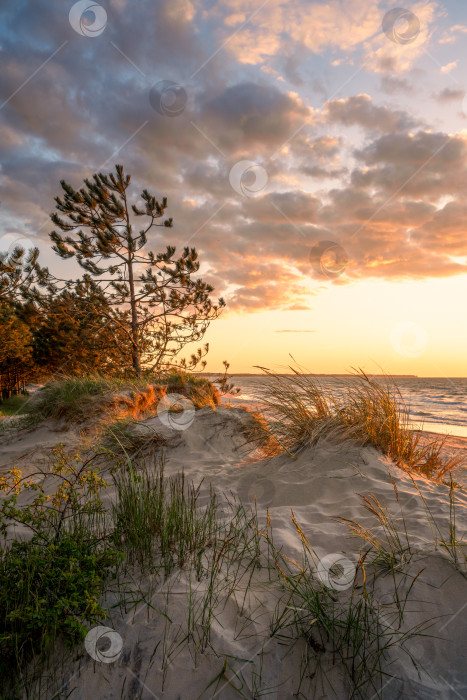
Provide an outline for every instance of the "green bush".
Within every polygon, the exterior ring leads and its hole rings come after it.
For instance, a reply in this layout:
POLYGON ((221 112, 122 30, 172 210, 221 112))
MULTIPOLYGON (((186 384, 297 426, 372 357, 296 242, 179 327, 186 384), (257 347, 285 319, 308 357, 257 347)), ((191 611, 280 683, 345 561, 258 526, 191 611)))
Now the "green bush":
POLYGON ((12 524, 20 525, 31 536, 28 540, 7 542, 0 552, 0 673, 6 685, 13 687, 20 672, 24 677, 27 664, 37 655, 41 661, 47 658, 58 636, 69 645, 84 638, 88 625, 106 618, 106 613, 98 601, 105 591, 106 583, 115 573, 122 556, 112 544, 105 512, 100 495, 107 484, 102 478, 92 458, 82 459, 78 454, 71 458, 60 446, 53 451, 54 459, 51 471, 23 477, 18 469, 14 468, 0 477, 0 492, 4 492, 0 504, 0 533, 8 538, 12 524), (47 493, 46 483, 54 483, 53 493, 47 493), (47 476, 42 482, 35 479, 47 476))
POLYGON ((3 678, 13 680, 16 674, 35 655, 46 657, 59 634, 68 646, 85 638, 87 631, 86 624, 93 625, 106 618, 106 613, 98 601, 104 591, 106 582, 119 559, 118 552, 108 547, 98 549, 94 540, 77 539, 73 533, 64 532, 57 542, 13 542, 10 547, 0 552, 0 673, 3 678))

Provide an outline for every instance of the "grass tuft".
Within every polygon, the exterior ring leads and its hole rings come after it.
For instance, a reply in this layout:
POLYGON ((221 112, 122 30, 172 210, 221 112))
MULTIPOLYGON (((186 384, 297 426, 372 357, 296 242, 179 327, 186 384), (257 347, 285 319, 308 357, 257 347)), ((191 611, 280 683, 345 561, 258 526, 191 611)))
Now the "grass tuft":
POLYGON ((207 406, 215 407, 219 402, 219 392, 207 379, 181 371, 160 375, 148 376, 138 380, 125 378, 96 376, 64 377, 49 382, 32 397, 25 407, 28 414, 38 420, 50 418, 57 420, 63 419, 68 423, 81 423, 106 415, 137 418, 154 412, 160 399, 168 393, 179 393, 191 400, 196 408, 207 406))
POLYGON ((200 487, 187 482, 183 473, 168 478, 164 478, 164 463, 163 459, 150 468, 146 465, 136 470, 131 463, 114 474, 118 497, 113 509, 113 519, 115 526, 114 538, 117 544, 142 568, 152 564, 156 561, 162 562, 166 577, 175 568, 182 568, 190 557, 200 558, 206 547, 214 541, 217 528, 217 503, 215 495, 211 488, 209 500, 206 506, 202 507, 199 502, 200 487))
POLYGON ((21 413, 25 407, 29 400, 28 394, 19 394, 21 395, 16 395, 4 400, 0 401, 0 417, 8 417, 15 416, 21 413))
POLYGON ((263 431, 262 441, 266 444, 273 437, 282 450, 293 452, 303 446, 316 444, 321 438, 352 439, 363 445, 372 445, 391 458, 398 466, 421 474, 431 479, 440 480, 461 462, 461 458, 444 458, 442 451, 446 438, 440 438, 424 444, 420 432, 410 429, 409 410, 397 388, 387 377, 382 381, 373 380, 362 371, 358 371, 337 396, 322 386, 315 377, 291 367, 293 375, 277 375, 262 367, 270 381, 261 398, 264 405, 268 429, 263 431))

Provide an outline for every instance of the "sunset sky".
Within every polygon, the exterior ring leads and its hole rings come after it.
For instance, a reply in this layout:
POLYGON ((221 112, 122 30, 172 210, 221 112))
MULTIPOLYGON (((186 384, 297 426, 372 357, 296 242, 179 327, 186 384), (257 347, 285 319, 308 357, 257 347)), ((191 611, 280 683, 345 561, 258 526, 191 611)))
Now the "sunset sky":
POLYGON ((18 244, 39 246, 43 263, 62 276, 77 276, 80 271, 51 252, 48 234, 53 228, 49 218, 62 178, 78 188, 84 178, 121 162, 133 177, 135 203, 143 186, 168 201, 174 229, 156 229, 149 246, 157 252, 168 244, 196 246, 202 262, 201 273, 227 301, 227 311, 209 329, 208 371, 220 371, 222 359, 229 359, 232 372, 252 372, 257 364, 277 369, 290 361, 289 352, 311 371, 343 373, 358 365, 368 371, 450 377, 467 375, 467 96, 467 5, 461 1, 405 3, 372 1, 238 0, 103 0, 99 3, 56 0, 5 0, 0 10, 0 51, 2 82, 0 105, 0 251, 18 244))

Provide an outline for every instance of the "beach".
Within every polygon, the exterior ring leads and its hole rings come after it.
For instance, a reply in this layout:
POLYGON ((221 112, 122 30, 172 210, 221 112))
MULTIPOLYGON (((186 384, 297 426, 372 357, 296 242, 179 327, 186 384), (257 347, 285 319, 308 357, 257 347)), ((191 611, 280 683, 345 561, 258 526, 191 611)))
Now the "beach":
MULTIPOLYGON (((133 431, 164 442, 164 475, 170 479, 181 473, 199 489, 200 504, 205 508, 212 488, 218 498, 219 540, 209 544, 196 561, 166 573, 159 567, 127 570, 125 581, 105 594, 108 618, 100 629, 102 640, 98 649, 95 637, 75 647, 72 657, 59 644, 51 658, 50 688, 60 697, 141 698, 179 699, 256 697, 289 698, 426 698, 434 696, 448 700, 464 696, 467 688, 466 562, 452 540, 452 505, 456 508, 457 537, 463 537, 467 511, 466 492, 403 470, 373 447, 361 447, 353 441, 324 439, 293 454, 287 452, 264 458, 247 439, 255 419, 239 397, 225 397, 220 406, 199 408, 184 422, 167 424, 157 416, 139 419, 133 431), (350 622, 356 614, 365 616, 365 624, 350 622), (316 608, 317 597, 326 608, 316 608)), ((2 470, 14 464, 27 474, 47 465, 52 446, 60 442, 69 453, 83 448, 84 430, 49 420, 34 428, 1 436, 2 470)), ((446 455, 466 455, 467 439, 450 436, 445 443, 446 455)), ((117 499, 115 485, 102 491, 107 508, 117 499)), ((156 452, 150 450, 143 459, 150 470, 156 470, 156 452)), ((28 538, 26 526, 10 529, 10 538, 28 538)), ((53 494, 57 479, 46 476, 45 494, 53 494)))

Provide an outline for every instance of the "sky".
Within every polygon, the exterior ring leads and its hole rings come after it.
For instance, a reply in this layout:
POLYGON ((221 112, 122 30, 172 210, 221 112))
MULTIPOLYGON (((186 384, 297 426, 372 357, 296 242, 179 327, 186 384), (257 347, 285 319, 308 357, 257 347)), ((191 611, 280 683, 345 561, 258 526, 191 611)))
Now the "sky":
POLYGON ((43 263, 62 276, 77 277, 81 271, 50 250, 51 213, 63 178, 77 188, 96 171, 108 172, 119 162, 132 174, 132 198, 136 204, 143 187, 168 200, 167 214, 175 220, 173 229, 155 229, 147 246, 158 252, 168 245, 197 247, 201 263, 200 274, 227 303, 223 316, 212 324, 204 339, 210 343, 207 370, 217 372, 228 359, 232 372, 254 372, 257 365, 279 370, 295 360, 311 372, 342 373, 359 366, 370 372, 427 376, 467 376, 467 326, 464 312, 467 296, 467 82, 467 6, 458 0, 403 3, 368 0, 255 0, 142 0, 138 1, 3 0, 0 10, 0 250, 37 244, 43 263))

